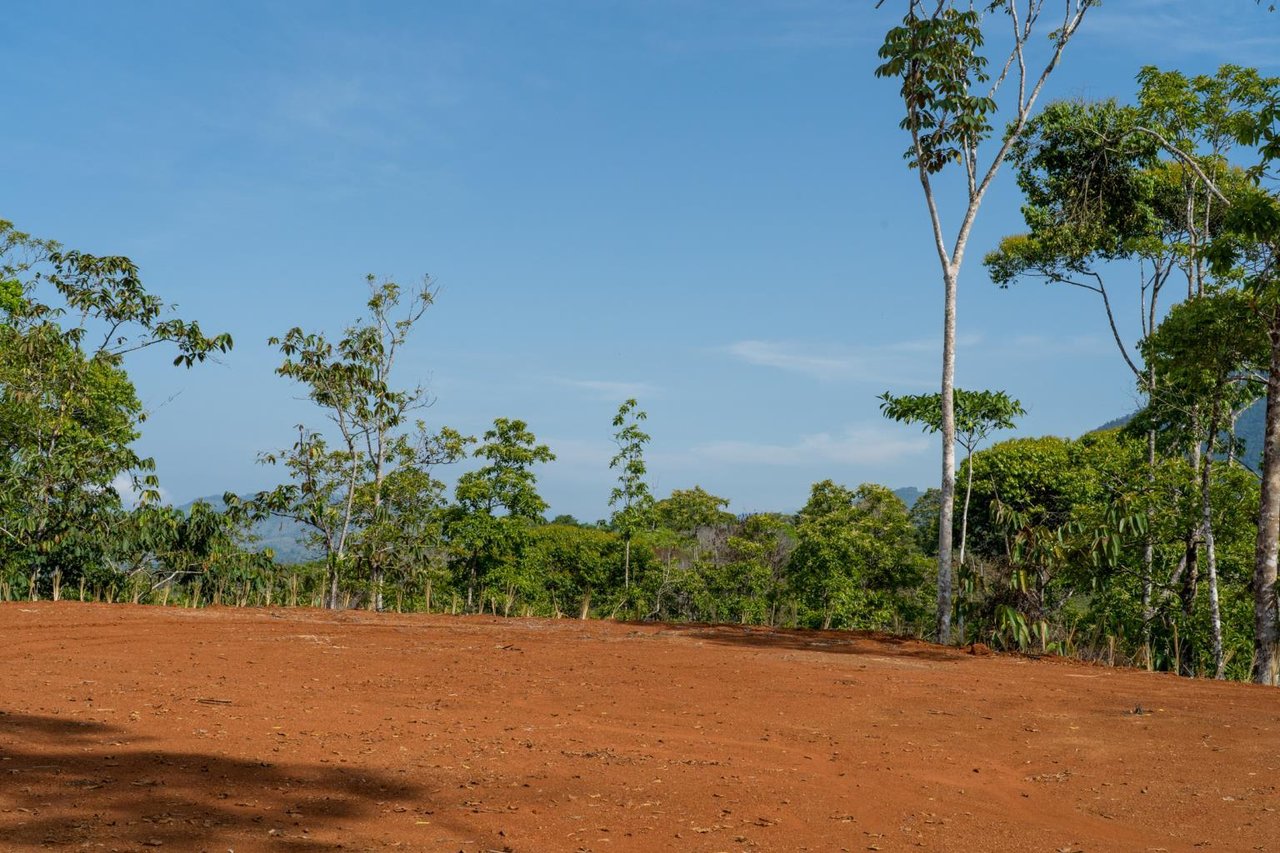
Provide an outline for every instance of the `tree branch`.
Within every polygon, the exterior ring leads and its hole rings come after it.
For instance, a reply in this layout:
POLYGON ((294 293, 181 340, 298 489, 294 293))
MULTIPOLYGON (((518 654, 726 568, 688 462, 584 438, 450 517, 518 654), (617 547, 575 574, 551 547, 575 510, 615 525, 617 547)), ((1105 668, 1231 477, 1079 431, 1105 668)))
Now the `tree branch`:
POLYGON ((1150 136, 1160 143, 1161 147, 1193 171, 1205 184, 1208 189, 1225 204, 1230 206, 1231 202, 1218 188, 1216 184, 1204 171, 1192 156, 1180 150, 1155 130, 1137 125, 1134 130, 1150 136))

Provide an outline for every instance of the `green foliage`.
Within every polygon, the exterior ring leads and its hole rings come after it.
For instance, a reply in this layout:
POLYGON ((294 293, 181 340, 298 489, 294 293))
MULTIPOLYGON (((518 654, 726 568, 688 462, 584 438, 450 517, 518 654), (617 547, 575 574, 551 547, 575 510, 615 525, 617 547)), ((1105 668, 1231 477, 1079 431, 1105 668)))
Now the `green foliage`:
MULTIPOLYGON (((1016 418, 1027 414, 1020 402, 1003 391, 969 391, 956 388, 953 393, 955 409, 955 424, 958 441, 970 452, 994 430, 1014 428, 1016 418)), ((883 416, 899 422, 919 424, 928 432, 939 432, 942 425, 941 394, 930 394, 894 396, 886 392, 879 396, 883 416)))
POLYGON ((402 317, 396 318, 391 315, 399 307, 404 295, 401 287, 393 281, 379 283, 369 275, 368 316, 348 327, 335 344, 322 333, 308 333, 295 326, 282 336, 269 338, 269 344, 278 347, 284 359, 276 372, 303 385, 312 399, 345 435, 350 432, 358 440, 376 440, 402 423, 406 413, 417 405, 425 393, 421 386, 410 389, 396 389, 390 385, 390 375, 398 349, 403 345, 414 325, 435 300, 429 279, 411 293, 402 317))
POLYGON ((654 501, 646 481, 647 468, 643 455, 644 449, 651 437, 640 429, 639 424, 647 419, 647 414, 638 408, 636 399, 628 399, 620 407, 612 422, 616 430, 614 440, 618 450, 610 462, 610 469, 618 469, 618 484, 611 492, 609 505, 615 508, 612 523, 628 539, 648 524, 654 501))
POLYGON ((1142 347, 1145 360, 1155 368, 1158 383, 1152 390, 1148 406, 1131 423, 1131 429, 1156 429, 1170 447, 1179 448, 1204 440, 1202 418, 1211 418, 1220 430, 1228 413, 1243 410, 1266 391, 1261 376, 1269 360, 1270 345, 1263 325, 1248 297, 1237 290, 1227 290, 1176 305, 1142 347))
POLYGON ((144 289, 136 267, 128 258, 91 256, 17 231, 10 222, 0 221, 0 377, 0 531, 6 543, 0 567, 8 576, 29 576, 32 591, 47 591, 53 576, 70 581, 101 568, 121 503, 114 484, 129 480, 145 503, 159 498, 151 460, 140 457, 132 447, 145 414, 123 366, 123 355, 164 343, 177 349, 176 363, 189 365, 232 346, 229 335, 204 336, 197 324, 169 316, 161 300, 144 289))
POLYGON ((643 523, 645 515, 652 506, 653 500, 645 480, 647 469, 643 457, 643 449, 651 437, 640 429, 639 424, 647 419, 647 414, 639 409, 636 399, 628 399, 620 407, 612 422, 616 430, 614 440, 619 449, 610 462, 610 468, 619 469, 618 484, 611 493, 609 504, 617 508, 616 517, 629 517, 624 523, 634 530, 643 523))
POLYGON ((323 434, 299 424, 297 441, 290 448, 259 457, 266 464, 283 464, 289 475, 289 482, 255 496, 248 510, 256 516, 273 515, 297 521, 311 529, 312 543, 325 553, 329 607, 339 607, 339 581, 352 566, 364 576, 370 606, 380 609, 387 572, 409 577, 441 550, 444 485, 430 475, 431 468, 459 460, 472 440, 447 427, 434 435, 418 420, 414 434, 405 431, 409 413, 427 403, 423 387, 394 388, 391 378, 397 355, 435 297, 429 278, 408 294, 394 281, 379 282, 368 276, 367 315, 350 325, 336 343, 325 335, 296 328, 269 340, 284 357, 276 373, 304 385, 310 398, 330 420, 333 443, 323 434))
POLYGON ((0 310, 11 316, 20 314, 25 307, 24 290, 21 282, 16 279, 5 279, 0 281, 0 310))
POLYGON ((555 615, 566 612, 584 617, 589 614, 593 601, 599 605, 603 596, 607 601, 617 589, 621 542, 617 535, 608 531, 561 524, 550 524, 532 529, 523 560, 530 582, 522 592, 531 602, 546 599, 555 615))
POLYGON ((642 453, 651 437, 639 428, 639 424, 647 419, 647 414, 639 409, 636 399, 628 399, 620 407, 612 422, 615 430, 614 438, 618 451, 610 461, 610 468, 619 470, 618 483, 611 493, 609 503, 614 509, 612 524, 622 535, 624 543, 623 565, 624 587, 629 589, 631 580, 631 542, 636 532, 645 528, 651 523, 654 501, 645 478, 648 470, 642 453))
POLYGON ((701 529, 712 529, 724 526, 732 522, 734 517, 724 509, 729 505, 729 500, 709 494, 699 486, 686 490, 674 490, 669 497, 657 502, 654 508, 654 515, 660 527, 686 534, 692 534, 701 529))
MULTIPOLYGON (((1078 101, 1054 102, 1032 121, 1010 151, 1026 201, 1022 211, 1030 232, 1005 238, 984 260, 994 282, 1005 287, 1027 274, 1104 293, 1100 272, 1103 263, 1123 259, 1142 260, 1158 270, 1180 265, 1197 282, 1200 260, 1224 249, 1209 240, 1224 230, 1226 218, 1235 215, 1216 198, 1220 193, 1232 198, 1232 207, 1247 196, 1257 173, 1227 163, 1227 156, 1249 133, 1261 104, 1274 97, 1276 81, 1259 77, 1255 70, 1226 65, 1217 74, 1193 77, 1148 67, 1139 74, 1140 92, 1136 106, 1120 106, 1113 100, 1091 103, 1078 101)), ((1154 301, 1163 279, 1157 274, 1147 285, 1154 301)))
POLYGON ((428 434, 424 424, 418 422, 415 436, 399 436, 389 443, 382 480, 371 477, 359 485, 354 495, 353 517, 357 535, 351 546, 352 555, 358 564, 376 569, 375 581, 398 589, 421 583, 424 578, 441 576, 448 561, 448 544, 444 529, 447 518, 446 485, 432 474, 435 466, 454 462, 464 454, 469 439, 448 428, 437 434, 428 434))
POLYGON ((863 485, 853 492, 828 480, 814 485, 808 503, 800 512, 796 529, 797 542, 788 573, 809 614, 810 625, 825 628, 888 628, 921 617, 926 603, 922 591, 928 564, 918 548, 906 506, 883 486, 863 485))
MULTIPOLYGON (((1263 78, 1254 70, 1226 64, 1214 74, 1194 76, 1148 67, 1140 72, 1137 104, 1065 102, 1051 105, 1029 124, 1011 152, 1027 202, 1022 210, 1029 232, 1009 237, 985 260, 992 277, 1001 287, 1029 275, 1095 292, 1101 298, 1113 336, 1147 401, 1126 432, 1150 431, 1159 441, 1160 457, 1134 467, 1102 512, 1095 500, 1067 497, 1066 520, 1049 521, 1004 502, 1000 507, 1014 589, 1023 563, 1031 563, 1035 595, 1004 603, 1041 626, 1063 607, 1115 639, 1117 633, 1143 637, 1145 663, 1189 671, 1201 651, 1203 598, 1197 595, 1201 556, 1209 569, 1211 611, 1232 594, 1223 590, 1218 532, 1235 541, 1238 528, 1218 529, 1217 483, 1240 472, 1214 464, 1224 450, 1229 459, 1237 448, 1221 443, 1221 434, 1258 395, 1270 354, 1263 318, 1273 296, 1274 242, 1279 220, 1264 153, 1253 166, 1236 163, 1240 146, 1258 146, 1272 126, 1280 78, 1263 78), (1136 273, 1143 336, 1138 345, 1141 367, 1124 343, 1104 278, 1119 261, 1130 261, 1136 273), (1185 274, 1188 300, 1160 322, 1162 290, 1174 272, 1185 274), (1071 566, 1087 557, 1091 589, 1086 597, 1071 566), (1140 583, 1118 583, 1128 573, 1140 583)), ((1210 617, 1217 645, 1217 612, 1210 617)))
POLYGON ((482 442, 473 453, 474 457, 485 460, 486 464, 459 477, 455 493, 459 504, 466 509, 491 514, 498 512, 514 520, 539 521, 548 506, 537 492, 533 465, 553 461, 555 456, 547 445, 536 444, 536 438, 523 420, 496 418, 493 428, 485 432, 482 442))
POLYGON ((1068 101, 1052 103, 1030 121, 1010 152, 1025 199, 1023 215, 1032 233, 1004 240, 998 251, 987 256, 986 263, 994 281, 1003 287, 1029 270, 1056 270, 1062 277, 1087 273, 1090 260, 1120 257, 1138 241, 1160 229, 1160 223, 1155 208, 1159 184, 1152 170, 1157 164, 1158 145, 1152 137, 1136 132, 1143 119, 1137 109, 1111 101, 1093 102, 1068 101))
POLYGON ((938 546, 938 532, 941 510, 941 497, 939 489, 931 488, 922 493, 911 506, 909 514, 917 545, 923 554, 929 557, 936 557, 938 546))
POLYGON ((127 257, 93 255, 64 248, 55 241, 38 239, 16 229, 10 221, 0 220, 0 306, 6 313, 6 325, 23 332, 44 326, 58 329, 67 344, 89 358, 102 358, 119 367, 122 355, 166 343, 178 350, 173 364, 188 366, 231 348, 233 339, 227 333, 205 336, 197 323, 171 316, 162 299, 144 288, 137 266, 127 257))
POLYGON ((911 3, 901 26, 890 28, 878 53, 883 62, 876 70, 876 76, 901 79, 900 93, 907 110, 900 126, 911 134, 913 145, 904 155, 910 165, 931 173, 939 172, 949 163, 957 160, 989 134, 996 105, 990 96, 974 94, 975 88, 989 79, 986 69, 987 59, 979 53, 984 41, 979 13, 973 9, 957 9, 942 3, 931 14, 923 13, 916 3, 911 3))
POLYGON ((504 596, 510 596, 521 583, 514 573, 526 544, 529 530, 541 521, 547 505, 537 491, 533 465, 553 461, 555 457, 548 446, 539 444, 525 422, 517 419, 498 418, 472 455, 487 462, 483 466, 460 476, 455 487, 456 504, 450 511, 447 527, 467 593, 468 605, 475 605, 478 591, 482 606, 485 584, 496 584, 504 596))
MULTIPOLYGON (((970 542, 975 557, 961 608, 968 636, 1001 646, 1140 661, 1156 668, 1175 668, 1180 655, 1194 655, 1203 668, 1207 653, 1207 602, 1201 597, 1189 613, 1183 613, 1181 594, 1188 579, 1186 533, 1198 520, 1198 498, 1192 470, 1181 457, 1160 457, 1154 469, 1147 466, 1144 440, 1114 429, 1073 440, 1058 438, 1016 439, 998 443, 974 459, 974 505, 987 510, 974 516, 970 542), (1148 625, 1143 607, 1142 552, 1148 538, 1155 544, 1153 616, 1148 625), (1151 646, 1143 647, 1144 626, 1151 632, 1151 646)), ((1257 478, 1238 467, 1219 466, 1211 495, 1225 600, 1234 601, 1247 584, 1258 494, 1257 478)), ((1237 644, 1250 623, 1225 606, 1226 636, 1237 644)))
POLYGON ((1188 76, 1178 71, 1163 71, 1154 66, 1143 66, 1137 78, 1140 87, 1139 106, 1146 121, 1159 130, 1163 139, 1179 151, 1191 153, 1203 148, 1221 156, 1233 143, 1254 147, 1266 142, 1273 132, 1277 88, 1280 78, 1263 76, 1255 69, 1226 63, 1214 74, 1188 76))

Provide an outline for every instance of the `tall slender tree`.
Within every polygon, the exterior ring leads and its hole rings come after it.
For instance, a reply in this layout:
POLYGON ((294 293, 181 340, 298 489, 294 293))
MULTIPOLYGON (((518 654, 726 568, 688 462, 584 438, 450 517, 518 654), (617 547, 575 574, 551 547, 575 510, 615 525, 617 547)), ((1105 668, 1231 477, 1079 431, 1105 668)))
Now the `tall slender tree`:
MULTIPOLYGON (((285 356, 276 373, 299 382, 331 423, 332 445, 323 433, 298 425, 298 439, 291 448, 260 457, 267 464, 285 463, 293 482, 256 496, 255 504, 261 511, 299 520, 313 529, 326 554, 328 607, 337 608, 340 575, 350 558, 351 538, 356 531, 377 528, 385 521, 384 494, 387 476, 402 465, 452 460, 460 454, 463 441, 456 433, 445 432, 443 439, 422 434, 415 445, 429 454, 443 445, 450 449, 445 458, 421 458, 403 432, 409 413, 428 404, 424 387, 395 388, 392 378, 397 359, 412 330, 435 298, 429 277, 408 293, 393 281, 379 281, 369 275, 368 314, 348 327, 336 343, 320 332, 306 332, 297 327, 269 340, 285 356)), ((360 554, 370 587, 370 607, 380 608, 384 551, 374 548, 360 554)))
POLYGON ((950 642, 952 601, 952 561, 956 427, 954 395, 957 289, 965 254, 978 211, 1008 153, 1025 128, 1043 88, 1095 0, 1063 0, 1061 17, 1045 15, 1045 0, 996 0, 983 6, 993 19, 987 22, 973 5, 951 0, 906 0, 907 10, 901 24, 889 30, 878 53, 882 61, 876 76, 898 78, 906 114, 900 125, 911 137, 905 158, 920 180, 942 275, 944 311, 941 392, 942 475, 938 565, 937 636, 940 642, 950 642), (958 224, 949 240, 934 179, 951 164, 959 164, 964 176, 965 195, 958 224), (985 54, 986 30, 1002 17, 1011 41, 993 78, 985 54), (993 141, 995 149, 983 160, 979 149, 989 140, 1005 83, 1016 88, 1007 110, 1011 115, 1004 135, 993 141), (1038 55, 1033 38, 1046 25, 1050 27, 1046 56, 1038 55))
MULTIPOLYGON (((1253 577, 1254 603, 1254 637, 1253 680, 1259 684, 1280 685, 1280 598, 1277 594, 1277 565, 1280 560, 1280 188, 1260 186, 1239 198, 1229 212, 1224 235, 1211 250, 1213 265, 1240 270, 1256 316, 1265 331, 1269 346, 1266 373, 1266 407, 1261 475, 1261 493, 1253 577)), ((1280 94, 1276 95, 1270 106, 1254 115, 1256 123, 1242 131, 1242 137, 1258 143, 1264 167, 1280 159, 1280 94)), ((1280 80, 1275 80, 1276 92, 1280 93, 1280 80)), ((1260 178, 1267 173, 1259 169, 1260 178)))
MULTIPOLYGON (((1115 327, 1099 264, 1126 258, 1137 259, 1153 273, 1142 281, 1144 340, 1155 334, 1157 295, 1169 273, 1179 269, 1185 276, 1189 301, 1244 281, 1260 321, 1280 342, 1280 315, 1274 308, 1275 252, 1280 232, 1273 165, 1280 156, 1276 125, 1280 118, 1280 78, 1264 78, 1255 70, 1226 64, 1213 75, 1188 76, 1151 67, 1141 70, 1138 105, 1064 103, 1052 105, 1015 147, 1030 233, 1007 238, 987 260, 996 281, 1005 284, 1026 273, 1092 290, 1100 295, 1117 343, 1144 392, 1156 388, 1160 378, 1152 361, 1140 368, 1130 356, 1115 327), (1245 168, 1237 164, 1241 157, 1255 160, 1245 168)), ((1280 400, 1279 374, 1268 386, 1268 432, 1264 443, 1262 495, 1255 563, 1255 680, 1274 684, 1280 676, 1280 624, 1275 610, 1276 549, 1280 546, 1280 407, 1272 414, 1270 400, 1280 400)), ((1192 612, 1197 587, 1199 548, 1211 544, 1206 515, 1188 527, 1183 554, 1173 575, 1180 580, 1184 613, 1192 612)), ((1187 454, 1196 477, 1207 490, 1212 461, 1201 449, 1217 435, 1205 431, 1213 413, 1198 400, 1187 401, 1190 428, 1187 454)), ((1144 612, 1147 625, 1153 617, 1151 542, 1144 561, 1144 612)), ((1149 469, 1154 486, 1155 431, 1148 438, 1149 469)), ((1229 426, 1237 411, 1218 413, 1229 426)))
MULTIPOLYGON (((1140 394, 1147 400, 1158 379, 1154 362, 1143 363, 1138 354, 1155 329, 1165 308, 1162 297, 1180 270, 1186 278, 1188 299, 1204 294, 1206 285, 1204 248, 1218 227, 1224 210, 1205 174, 1224 185, 1244 181, 1243 173, 1225 168, 1232 139, 1224 119, 1247 93, 1249 75, 1233 68, 1197 78, 1193 87, 1178 75, 1147 67, 1138 75, 1140 89, 1137 106, 1122 106, 1111 100, 1094 103, 1073 100, 1053 103, 1031 122, 1011 153, 1026 200, 1022 211, 1029 231, 1007 237, 984 260, 996 284, 1007 287, 1025 276, 1097 295, 1121 358, 1136 378, 1140 394), (1122 337, 1113 302, 1115 270, 1133 274, 1137 282, 1140 336, 1136 348, 1122 337), (1161 140, 1171 142, 1172 154, 1161 157, 1161 140)), ((1194 609, 1199 570, 1200 524, 1194 523, 1186 532, 1180 565, 1184 611, 1194 609)), ((1144 639, 1149 640, 1156 609, 1157 568, 1150 524, 1143 562, 1144 639)), ((1147 432, 1149 519, 1155 516, 1156 433, 1147 432)), ((1199 437, 1187 444, 1193 470, 1201 465, 1199 437)))
POLYGON ((628 399, 620 407, 612 422, 616 430, 613 438, 619 450, 610 462, 610 468, 619 470, 617 486, 612 490, 609 503, 614 508, 613 523, 622 536, 624 544, 624 589, 630 589, 631 546, 635 533, 644 528, 652 513, 654 501, 646 480, 647 468, 643 453, 651 437, 638 425, 647 419, 647 413, 639 408, 636 399, 628 399))
POLYGON ((478 605, 483 610, 483 596, 477 601, 486 573, 498 563, 518 559, 530 526, 541 521, 548 505, 537 491, 534 465, 554 461, 555 455, 547 445, 539 444, 525 421, 497 417, 492 428, 484 433, 482 442, 473 454, 485 462, 480 468, 461 474, 455 486, 456 503, 448 527, 449 534, 459 551, 465 577, 468 608, 478 605))
POLYGON ((1184 448, 1189 443, 1204 444, 1199 470, 1200 490, 1199 536, 1203 542, 1209 583, 1211 629, 1215 678, 1225 678, 1225 665, 1215 529, 1211 498, 1215 458, 1221 445, 1221 435, 1227 414, 1255 401, 1263 391, 1258 378, 1267 361, 1267 340, 1246 296, 1234 289, 1186 301, 1174 308, 1144 345, 1143 354, 1161 381, 1152 390, 1149 405, 1137 418, 1184 448))

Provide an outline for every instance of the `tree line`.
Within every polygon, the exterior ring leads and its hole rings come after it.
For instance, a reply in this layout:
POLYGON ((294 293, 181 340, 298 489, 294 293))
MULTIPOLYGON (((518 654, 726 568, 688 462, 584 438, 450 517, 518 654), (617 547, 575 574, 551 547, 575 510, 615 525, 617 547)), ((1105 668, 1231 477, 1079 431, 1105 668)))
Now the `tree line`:
POLYGON ((953 538, 959 398, 954 387, 957 283, 973 227, 993 178, 1006 162, 1014 167, 1024 196, 1025 232, 1008 237, 983 259, 992 279, 1004 287, 1029 276, 1095 295, 1144 406, 1135 421, 1147 440, 1147 492, 1155 495, 1163 462, 1179 459, 1189 472, 1200 513, 1184 524, 1180 549, 1163 549, 1155 531, 1164 506, 1145 499, 1139 516, 1117 515, 1113 535, 1141 526, 1140 602, 1143 648, 1152 647, 1170 595, 1182 599, 1185 613, 1194 611, 1202 582, 1207 582, 1213 675, 1223 678, 1230 664, 1221 523, 1213 495, 1219 480, 1235 478, 1241 463, 1232 434, 1235 420, 1251 401, 1265 397, 1267 416, 1253 534, 1251 679, 1268 685, 1280 683, 1280 615, 1277 611, 1277 551, 1280 547, 1280 287, 1276 259, 1280 238, 1280 188, 1275 167, 1280 155, 1280 80, 1234 64, 1197 77, 1151 67, 1141 69, 1135 102, 1072 100, 1034 111, 1042 89, 1097 0, 1068 0, 1058 16, 1041 1, 991 3, 982 10, 950 1, 907 0, 905 17, 883 40, 877 75, 898 81, 909 145, 904 158, 919 178, 941 268, 944 300, 943 377, 937 403, 942 452, 935 636, 947 643, 958 611, 954 583, 967 569, 954 563, 953 538), (1125 341, 1116 306, 1139 303, 1140 340, 1125 341), (945 221, 950 186, 941 176, 959 177, 958 225, 945 221), (1131 290, 1122 304, 1115 301, 1118 279, 1131 290), (990 63, 988 35, 1004 38, 990 63), (1008 117, 1000 134, 994 132, 1000 114, 1008 117))
MULTIPOLYGON (((151 463, 130 451, 144 415, 121 362, 126 351, 168 345, 187 368, 232 346, 230 340, 173 317, 141 288, 135 268, 122 258, 89 258, 31 238, 7 224, 6 290, 0 425, 6 446, 0 526, 9 542, 0 565, 0 597, 146 602, 182 606, 296 605, 524 616, 650 618, 824 629, 870 629, 925 636, 933 632, 940 492, 927 491, 910 508, 885 486, 818 482, 799 512, 732 515, 728 499, 694 486, 657 499, 648 485, 646 414, 635 399, 623 402, 612 421, 614 485, 608 518, 588 524, 564 515, 547 519, 536 470, 555 456, 522 419, 500 418, 480 437, 429 427, 415 416, 428 400, 424 388, 394 383, 396 358, 434 298, 429 280, 411 288, 371 279, 365 313, 336 338, 295 328, 277 338, 280 377, 301 385, 314 405, 314 423, 297 425, 293 442, 260 458, 281 472, 281 485, 250 496, 226 495, 221 508, 200 501, 185 511, 161 504, 151 463), (273 517, 301 524, 316 559, 283 565, 253 545, 252 526, 273 517), (118 491, 121 476, 134 477, 141 501, 128 508, 118 491), (443 469, 466 458, 475 463, 447 486, 443 469)), ((993 430, 1012 427, 1024 408, 1004 392, 961 391, 956 398, 962 448, 954 639, 1031 652, 1055 652, 1181 672, 1246 677, 1251 671, 1250 572, 1261 486, 1225 435, 1193 465, 1193 441, 1159 408, 1149 406, 1125 426, 1072 440, 1052 437, 986 443, 993 430), (1205 535, 1206 500, 1215 543, 1208 596, 1188 537, 1205 535)), ((1162 341, 1213 342, 1190 309, 1218 304, 1205 298, 1171 312, 1143 350, 1172 385, 1178 365, 1206 363, 1162 341)), ((884 396, 885 416, 938 431, 941 410, 938 395, 884 396)), ((1238 328, 1228 323, 1222 334, 1239 342, 1238 328)))
POLYGON ((500 418, 479 438, 447 428, 432 430, 414 416, 428 402, 425 389, 394 384, 396 356, 435 297, 429 280, 412 288, 370 279, 366 312, 336 338, 295 328, 272 340, 282 356, 277 374, 302 386, 315 407, 315 422, 297 425, 292 443, 259 459, 281 471, 281 485, 246 497, 227 493, 221 507, 198 501, 185 511, 161 503, 153 462, 132 451, 145 415, 123 365, 125 353, 167 345, 186 368, 232 347, 229 335, 205 335, 196 323, 169 316, 163 303, 144 290, 131 261, 69 252, 1 222, 5 248, 0 357, 0 437, 6 449, 0 482, 0 599, 52 598, 182 605, 297 605, 555 616, 621 616, 824 627, 880 627, 912 631, 921 614, 928 563, 913 534, 908 508, 886 488, 868 485, 852 491, 824 481, 799 515, 734 516, 726 511, 729 501, 695 486, 656 500, 647 484, 645 414, 634 399, 623 402, 612 422, 617 449, 610 518, 589 524, 564 516, 546 520, 547 504, 537 489, 536 467, 555 459, 522 419, 500 418), (317 559, 289 566, 253 546, 253 524, 274 517, 298 523, 317 559), (469 457, 476 462, 448 488, 440 469, 469 457), (126 482, 140 499, 128 507, 121 493, 126 482))
POLYGON ((146 415, 123 364, 129 352, 167 348, 177 366, 191 368, 233 346, 228 334, 207 334, 145 289, 131 260, 72 251, 0 223, 0 438, 6 450, 0 475, 0 598, 72 597, 187 604, 297 604, 525 615, 686 619, 815 628, 865 628, 1125 662, 1162 670, 1276 683, 1280 676, 1280 618, 1275 587, 1280 521, 1280 188, 1276 182, 1280 81, 1232 64, 1200 76, 1144 67, 1132 102, 1070 100, 1036 109, 1037 97, 1093 1, 1070 2, 1039 66, 1030 60, 1041 3, 991 5, 1013 25, 1010 58, 992 79, 983 50, 991 22, 970 8, 913 1, 882 47, 879 75, 900 80, 910 144, 905 158, 921 179, 944 277, 944 381, 938 395, 881 396, 883 414, 941 435, 942 483, 908 508, 884 486, 819 482, 799 513, 732 516, 726 499, 692 487, 657 500, 647 484, 645 414, 636 400, 624 401, 612 423, 616 450, 609 518, 587 525, 565 516, 548 521, 535 470, 555 457, 522 419, 500 417, 479 437, 425 423, 426 388, 395 383, 397 356, 436 296, 429 279, 411 287, 371 278, 365 313, 337 336, 294 328, 271 340, 280 353, 279 376, 304 388, 316 415, 260 460, 280 471, 278 487, 181 512, 161 504, 153 464, 132 449, 146 415), (1142 405, 1123 427, 1072 439, 1049 437, 987 442, 1024 413, 1008 393, 954 387, 956 287, 971 228, 995 173, 1007 163, 1022 189, 1024 227, 981 259, 991 281, 1003 288, 1032 279, 1092 297, 1142 405), (284 517, 302 526, 318 559, 283 566, 250 542, 254 523, 284 517), (936 176, 958 165, 966 190, 955 240, 945 240, 936 176), (1267 405, 1262 459, 1243 458, 1234 426, 1243 411, 1260 399, 1267 405), (1017 82, 1011 121, 995 136, 1001 84, 1017 82), (466 459, 473 463, 448 486, 442 470, 466 459), (133 508, 120 499, 122 477, 141 498, 133 508), (1136 324, 1122 319, 1124 305, 1137 306, 1136 324))

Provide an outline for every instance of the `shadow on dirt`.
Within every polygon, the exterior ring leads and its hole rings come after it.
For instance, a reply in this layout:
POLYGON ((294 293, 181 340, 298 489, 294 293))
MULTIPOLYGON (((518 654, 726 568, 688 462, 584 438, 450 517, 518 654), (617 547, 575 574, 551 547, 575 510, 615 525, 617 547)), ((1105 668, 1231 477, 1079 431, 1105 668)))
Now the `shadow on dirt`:
POLYGON ((431 808, 417 787, 362 768, 263 762, 207 753, 148 749, 124 729, 108 724, 0 711, 0 831, 5 848, 98 845, 113 849, 224 850, 236 848, 324 851, 350 847, 360 839, 332 840, 345 822, 385 811, 407 820, 431 808))
POLYGON ((957 663, 965 657, 962 652, 911 638, 877 632, 788 629, 733 625, 677 624, 663 624, 663 633, 672 633, 711 643, 769 649, 820 652, 838 654, 885 657, 900 657, 942 663, 957 663))

